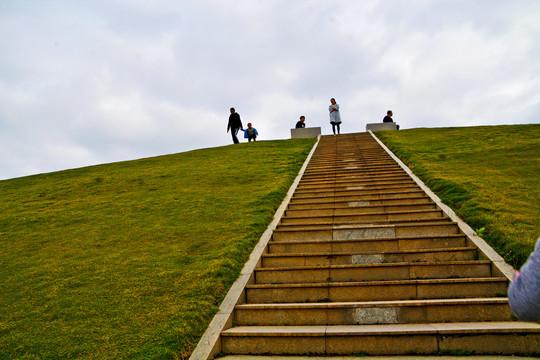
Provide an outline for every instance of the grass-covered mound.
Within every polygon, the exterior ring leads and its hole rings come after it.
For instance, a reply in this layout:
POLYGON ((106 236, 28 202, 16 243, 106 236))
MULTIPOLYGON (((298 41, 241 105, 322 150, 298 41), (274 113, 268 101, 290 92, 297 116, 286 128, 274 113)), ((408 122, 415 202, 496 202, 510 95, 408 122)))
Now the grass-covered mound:
POLYGON ((230 286, 234 282, 253 247, 269 223, 314 143, 314 138, 241 144, 126 162, 116 163, 1 181, 0 188, 0 359, 50 359, 69 358, 110 359, 114 358, 155 359, 185 358, 206 328, 230 286))
POLYGON ((540 124, 530 125, 488 126, 453 128, 424 128, 395 131, 380 131, 375 134, 398 156, 450 207, 488 242, 514 267, 520 267, 532 251, 540 232, 540 124))

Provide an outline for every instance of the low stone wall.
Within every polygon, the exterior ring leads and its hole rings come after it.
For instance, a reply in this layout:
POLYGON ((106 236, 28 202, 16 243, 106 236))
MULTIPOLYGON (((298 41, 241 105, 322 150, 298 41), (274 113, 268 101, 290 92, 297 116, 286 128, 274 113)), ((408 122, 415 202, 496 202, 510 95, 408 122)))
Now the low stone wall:
POLYGON ((374 123, 366 124, 366 131, 371 130, 371 131, 386 130, 397 130, 397 124, 394 122, 389 122, 385 123, 374 123))
POLYGON ((321 133, 321 127, 308 127, 304 128, 301 128, 291 129, 291 138, 310 138, 317 137, 322 134, 321 133))

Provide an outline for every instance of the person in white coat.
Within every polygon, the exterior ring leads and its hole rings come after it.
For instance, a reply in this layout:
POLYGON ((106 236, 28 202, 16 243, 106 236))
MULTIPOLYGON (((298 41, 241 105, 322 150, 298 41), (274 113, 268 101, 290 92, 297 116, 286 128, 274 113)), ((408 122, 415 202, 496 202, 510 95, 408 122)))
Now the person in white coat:
POLYGON ((330 122, 332 126, 332 129, 335 136, 336 134, 336 126, 337 128, 337 134, 340 134, 340 124, 342 123, 340 115, 339 106, 336 102, 334 98, 333 98, 329 101, 331 101, 331 105, 329 107, 330 122))

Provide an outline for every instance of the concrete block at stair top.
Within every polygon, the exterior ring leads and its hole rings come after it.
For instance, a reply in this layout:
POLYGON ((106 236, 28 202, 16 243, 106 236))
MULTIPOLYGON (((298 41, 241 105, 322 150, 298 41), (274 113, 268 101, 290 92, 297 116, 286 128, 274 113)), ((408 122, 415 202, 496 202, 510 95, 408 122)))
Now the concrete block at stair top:
POLYGON ((366 126, 366 131, 370 130, 374 132, 374 131, 385 130, 397 130, 397 124, 394 122, 388 122, 386 123, 367 123, 366 126))
POLYGON ((321 133, 321 127, 307 127, 305 128, 291 129, 291 137, 292 139, 297 138, 312 138, 317 137, 322 134, 321 133))

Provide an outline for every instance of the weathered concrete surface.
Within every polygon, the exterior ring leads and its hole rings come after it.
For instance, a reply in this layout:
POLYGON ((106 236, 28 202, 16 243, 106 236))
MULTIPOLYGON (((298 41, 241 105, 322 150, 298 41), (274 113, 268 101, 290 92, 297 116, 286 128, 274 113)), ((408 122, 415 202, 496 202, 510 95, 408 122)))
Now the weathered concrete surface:
POLYGON ((372 130, 370 131, 387 130, 397 130, 397 124, 394 122, 389 122, 387 123, 370 123, 366 124, 366 131, 372 130))
POLYGON ((317 137, 322 134, 321 133, 321 127, 307 127, 305 128, 291 129, 291 138, 312 138, 317 137))

